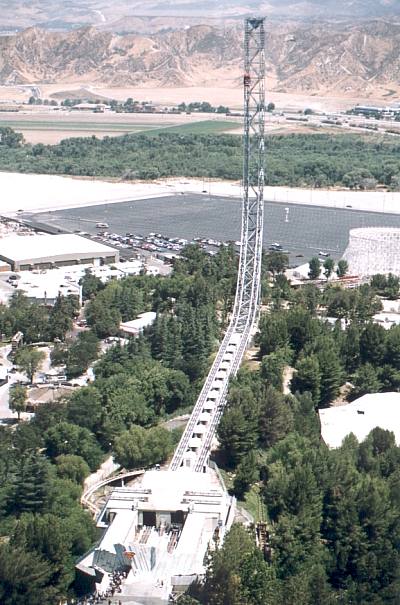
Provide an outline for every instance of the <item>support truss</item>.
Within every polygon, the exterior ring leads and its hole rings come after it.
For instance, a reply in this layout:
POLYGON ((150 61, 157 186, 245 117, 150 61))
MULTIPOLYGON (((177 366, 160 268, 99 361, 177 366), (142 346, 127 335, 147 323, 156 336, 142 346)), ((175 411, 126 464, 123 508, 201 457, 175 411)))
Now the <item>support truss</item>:
POLYGON ((225 406, 230 377, 237 373, 257 318, 260 296, 263 220, 265 95, 264 90, 265 66, 265 44, 264 19, 247 19, 245 25, 244 122, 243 206, 242 213, 241 247, 236 295, 231 321, 203 387, 170 465, 170 469, 189 468, 197 472, 205 472, 214 435, 225 406))

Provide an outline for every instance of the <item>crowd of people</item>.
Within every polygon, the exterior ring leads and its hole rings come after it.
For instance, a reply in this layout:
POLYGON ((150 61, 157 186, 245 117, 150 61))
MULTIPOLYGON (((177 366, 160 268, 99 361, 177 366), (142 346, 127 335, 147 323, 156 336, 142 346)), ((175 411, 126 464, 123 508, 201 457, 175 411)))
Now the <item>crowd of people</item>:
MULTIPOLYGON (((121 571, 116 570, 112 572, 110 579, 109 588, 101 596, 105 599, 112 597, 116 594, 121 593, 122 588, 121 587, 123 580, 127 578, 129 572, 127 570, 121 571)), ((111 599, 110 602, 111 604, 111 599)))
POLYGON ((123 591, 121 587, 123 580, 127 578, 129 571, 127 570, 121 571, 115 570, 110 576, 109 588, 103 592, 97 591, 96 594, 89 595, 76 600, 74 599, 68 601, 66 605, 123 605, 121 600, 116 601, 114 597, 123 591))

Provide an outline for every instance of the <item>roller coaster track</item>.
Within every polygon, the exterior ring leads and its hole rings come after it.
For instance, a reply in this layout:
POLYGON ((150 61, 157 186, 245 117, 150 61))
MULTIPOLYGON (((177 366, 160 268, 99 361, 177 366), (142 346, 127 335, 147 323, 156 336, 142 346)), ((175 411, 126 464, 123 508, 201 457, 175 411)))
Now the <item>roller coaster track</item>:
POLYGON ((262 257, 264 168, 264 135, 265 101, 264 83, 265 75, 265 39, 263 19, 247 19, 245 33, 244 114, 244 150, 241 246, 236 294, 230 322, 223 340, 195 405, 188 423, 171 461, 170 469, 175 471, 183 467, 202 473, 206 468, 213 439, 225 406, 230 378, 236 375, 257 321, 260 297, 261 261, 262 257))

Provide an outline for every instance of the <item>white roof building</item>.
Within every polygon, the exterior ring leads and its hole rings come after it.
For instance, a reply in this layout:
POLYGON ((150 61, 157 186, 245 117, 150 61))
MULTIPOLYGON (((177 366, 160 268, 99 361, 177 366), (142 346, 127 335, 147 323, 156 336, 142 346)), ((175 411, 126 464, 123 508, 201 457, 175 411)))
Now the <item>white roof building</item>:
POLYGON ((207 473, 196 473, 184 470, 178 472, 159 470, 148 471, 131 486, 114 489, 104 507, 98 520, 98 527, 106 530, 99 544, 78 563, 77 568, 84 574, 91 577, 95 568, 103 587, 108 574, 121 567, 128 568, 129 573, 122 586, 121 598, 133 602, 160 603, 168 601, 168 595, 176 583, 176 577, 180 576, 180 584, 186 587, 198 577, 205 574, 205 556, 208 548, 214 550, 217 542, 222 543, 225 534, 233 522, 236 506, 235 499, 228 494, 217 471, 208 468, 207 473))
POLYGON ((100 260, 108 264, 119 261, 119 252, 113 248, 73 234, 58 234, 54 235, 42 234, 24 235, 13 235, 0 239, 0 259, 10 264, 13 270, 24 270, 35 268, 49 268, 54 265, 71 265, 83 262, 90 264, 100 264, 100 260))
POLYGON ((382 326, 387 330, 394 326, 400 325, 400 314, 396 313, 389 313, 381 312, 383 313, 378 313, 373 316, 373 322, 382 326))
MULTIPOLYGON (((90 270, 93 275, 100 278, 103 283, 107 283, 110 279, 122 279, 129 276, 135 275, 139 275, 144 265, 139 261, 132 261, 128 262, 118 262, 111 265, 95 266, 89 264, 69 265, 56 269, 25 271, 20 271, 19 274, 20 279, 14 281, 14 287, 24 292, 29 299, 48 305, 53 305, 58 295, 68 296, 69 295, 76 295, 81 299, 82 289, 79 283, 80 279, 84 276, 86 270, 90 270)), ((6 291, 0 291, 0 295, 3 294, 3 300, 6 304, 14 291, 10 285, 6 291)))
POLYGON ((137 319, 131 321, 125 322, 120 323, 120 330, 125 334, 131 336, 136 336, 142 332, 146 328, 153 324, 156 318, 156 312, 146 312, 139 315, 137 319))
POLYGON ((344 438, 352 432, 359 441, 363 441, 374 427, 392 431, 395 435, 397 445, 400 445, 400 393, 391 392, 385 393, 368 394, 346 405, 319 410, 322 438, 329 447, 336 448, 340 447, 344 438))

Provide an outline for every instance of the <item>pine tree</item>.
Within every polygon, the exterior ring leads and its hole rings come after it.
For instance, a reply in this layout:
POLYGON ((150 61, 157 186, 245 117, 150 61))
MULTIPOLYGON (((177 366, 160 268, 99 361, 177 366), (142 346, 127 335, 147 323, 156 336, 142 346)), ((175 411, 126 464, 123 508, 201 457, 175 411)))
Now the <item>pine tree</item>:
POLYGON ((294 394, 297 390, 301 393, 307 392, 307 391, 311 393, 314 403, 317 407, 320 401, 321 391, 321 372, 317 356, 315 355, 311 355, 303 358, 302 357, 296 365, 296 372, 291 382, 291 390, 294 394))
POLYGON ((272 387, 268 387, 265 391, 261 401, 259 419, 259 427, 260 443, 261 447, 266 448, 273 446, 278 441, 284 437, 292 429, 293 419, 291 409, 287 403, 284 396, 272 387))
POLYGON ((361 334, 360 339, 360 346, 361 358, 364 363, 371 363, 374 365, 378 365, 382 363, 386 352, 386 331, 382 326, 372 323, 368 323, 361 334))
POLYGON ((321 375, 320 384, 320 396, 319 405, 324 406, 328 405, 338 395, 340 387, 342 383, 343 375, 343 370, 336 349, 333 347, 327 347, 317 353, 318 362, 321 375))
POLYGON ((36 454, 32 454, 19 461, 15 482, 13 504, 18 515, 24 512, 40 512, 44 509, 49 487, 49 469, 48 464, 44 458, 36 454))
POLYGON ((259 480, 259 465, 255 451, 250 451, 243 457, 236 470, 234 482, 234 490, 235 494, 239 499, 243 499, 244 495, 248 490, 252 484, 259 480))

